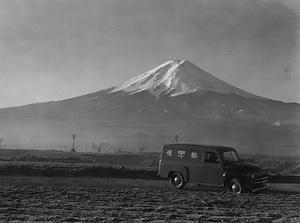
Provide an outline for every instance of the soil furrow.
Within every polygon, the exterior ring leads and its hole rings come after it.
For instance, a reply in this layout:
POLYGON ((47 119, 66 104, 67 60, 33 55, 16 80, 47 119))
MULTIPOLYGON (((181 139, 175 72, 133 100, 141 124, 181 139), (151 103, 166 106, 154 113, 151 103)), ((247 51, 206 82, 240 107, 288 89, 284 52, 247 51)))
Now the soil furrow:
POLYGON ((136 188, 107 188, 77 187, 37 186, 0 186, 0 192, 1 201, 0 216, 0 222, 129 222, 180 222, 184 221, 191 222, 300 222, 300 194, 281 194, 277 193, 255 194, 245 194, 238 196, 222 191, 212 191, 190 190, 177 191, 175 190, 162 188, 158 189, 136 188))

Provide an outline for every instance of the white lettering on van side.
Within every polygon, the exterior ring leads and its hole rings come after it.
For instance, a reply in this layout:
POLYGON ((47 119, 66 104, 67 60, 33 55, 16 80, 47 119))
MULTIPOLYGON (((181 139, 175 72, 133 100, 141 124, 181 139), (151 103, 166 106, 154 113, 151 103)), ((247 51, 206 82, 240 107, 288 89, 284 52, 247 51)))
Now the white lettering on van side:
POLYGON ((192 152, 191 155, 192 160, 193 159, 197 159, 198 157, 196 152, 192 152))
POLYGON ((166 156, 172 156, 172 150, 167 150, 166 154, 168 155, 166 156))
POLYGON ((183 158, 184 158, 185 152, 186 151, 182 151, 178 150, 178 157, 183 158))

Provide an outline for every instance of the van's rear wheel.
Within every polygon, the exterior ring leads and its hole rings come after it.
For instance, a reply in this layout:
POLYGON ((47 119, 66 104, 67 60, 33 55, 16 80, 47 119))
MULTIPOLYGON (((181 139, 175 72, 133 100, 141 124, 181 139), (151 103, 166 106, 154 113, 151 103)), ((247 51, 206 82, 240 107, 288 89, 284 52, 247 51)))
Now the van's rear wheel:
POLYGON ((236 179, 232 179, 234 180, 231 180, 228 186, 228 190, 233 193, 238 194, 240 194, 244 192, 244 188, 243 185, 240 180, 236 179))
POLYGON ((184 188, 185 184, 184 178, 183 177, 181 173, 176 172, 172 174, 170 178, 170 183, 172 186, 173 187, 177 189, 181 189, 184 188))

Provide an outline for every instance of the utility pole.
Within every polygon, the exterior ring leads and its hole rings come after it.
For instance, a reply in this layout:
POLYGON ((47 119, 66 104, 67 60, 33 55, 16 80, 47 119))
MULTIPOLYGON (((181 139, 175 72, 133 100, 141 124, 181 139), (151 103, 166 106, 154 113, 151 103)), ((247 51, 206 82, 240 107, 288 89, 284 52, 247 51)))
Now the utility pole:
POLYGON ((72 138, 73 142, 72 150, 70 151, 75 152, 76 151, 74 147, 75 147, 75 144, 76 134, 72 134, 72 138))

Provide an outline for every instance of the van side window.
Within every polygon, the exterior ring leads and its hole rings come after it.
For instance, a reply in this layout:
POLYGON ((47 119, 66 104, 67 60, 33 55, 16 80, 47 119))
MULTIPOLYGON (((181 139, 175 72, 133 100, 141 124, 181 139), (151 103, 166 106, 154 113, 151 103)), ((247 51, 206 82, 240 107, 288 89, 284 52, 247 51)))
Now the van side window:
POLYGON ((220 163, 219 159, 216 153, 212 152, 205 152, 204 157, 204 162, 215 163, 220 163))

